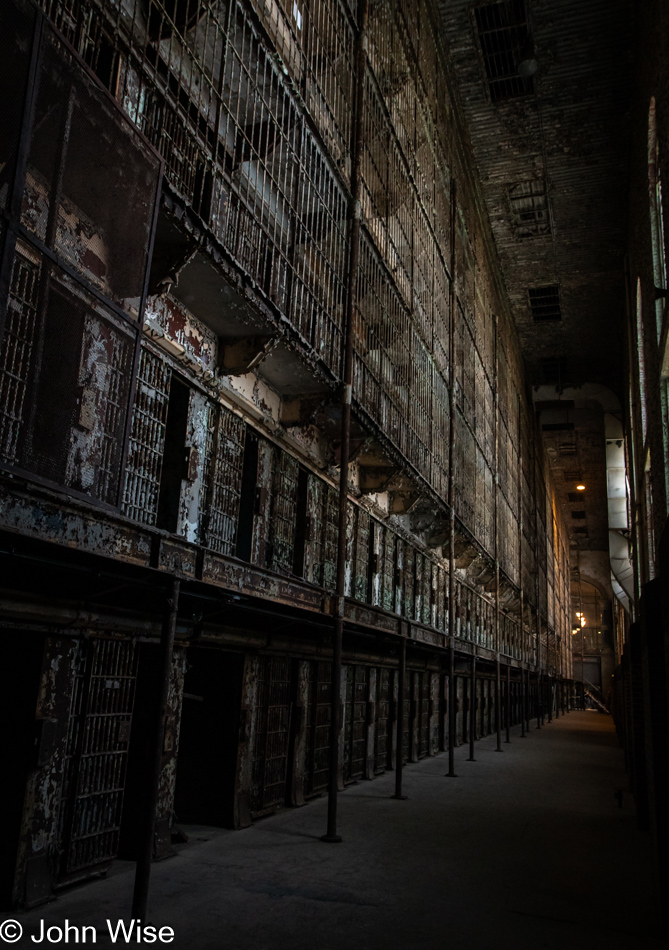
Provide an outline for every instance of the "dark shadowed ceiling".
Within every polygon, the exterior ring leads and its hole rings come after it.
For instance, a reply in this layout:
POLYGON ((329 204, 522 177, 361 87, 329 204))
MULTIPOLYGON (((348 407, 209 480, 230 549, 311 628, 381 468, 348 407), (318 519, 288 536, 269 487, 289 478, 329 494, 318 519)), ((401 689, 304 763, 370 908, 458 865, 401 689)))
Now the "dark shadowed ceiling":
MULTIPOLYGON (((443 26, 503 274, 521 340, 531 385, 555 387, 554 399, 559 400, 562 389, 596 382, 620 394, 625 298, 624 256, 626 248, 627 134, 631 71, 632 15, 628 0, 511 0, 484 3, 465 0, 441 0, 443 26)), ((607 548, 605 473, 601 470, 589 498, 579 502, 576 511, 586 510, 586 518, 571 518, 573 479, 565 479, 567 442, 574 442, 582 470, 595 460, 604 465, 603 418, 595 411, 572 414, 563 430, 548 430, 554 474, 574 545, 607 548)))

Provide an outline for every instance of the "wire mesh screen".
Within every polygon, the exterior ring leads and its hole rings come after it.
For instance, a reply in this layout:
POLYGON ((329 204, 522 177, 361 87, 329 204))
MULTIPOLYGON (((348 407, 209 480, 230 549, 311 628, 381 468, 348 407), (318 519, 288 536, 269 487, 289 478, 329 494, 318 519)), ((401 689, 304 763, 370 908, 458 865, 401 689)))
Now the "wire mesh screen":
POLYGON ((157 158, 141 142, 136 132, 120 111, 85 74, 76 59, 49 30, 45 39, 30 145, 22 217, 24 226, 95 288, 130 314, 137 314, 145 278, 159 167, 157 158))
MULTIPOLYGON (((160 164, 158 158, 142 142, 130 122, 86 74, 77 58, 50 29, 43 30, 34 112, 27 140, 27 164, 22 200, 17 207, 23 232, 8 263, 10 292, 0 348, 0 453, 6 462, 56 484, 115 507, 118 503, 134 356, 137 340, 137 319, 142 303, 160 164)), ((15 123, 15 111, 3 105, 10 131, 15 123)), ((23 50, 31 46, 24 35, 23 50)))
POLYGON ((131 327, 60 269, 25 243, 19 240, 14 258, 6 323, 0 353, 0 449, 5 460, 53 482, 113 505, 117 502, 135 340, 136 335, 131 327))

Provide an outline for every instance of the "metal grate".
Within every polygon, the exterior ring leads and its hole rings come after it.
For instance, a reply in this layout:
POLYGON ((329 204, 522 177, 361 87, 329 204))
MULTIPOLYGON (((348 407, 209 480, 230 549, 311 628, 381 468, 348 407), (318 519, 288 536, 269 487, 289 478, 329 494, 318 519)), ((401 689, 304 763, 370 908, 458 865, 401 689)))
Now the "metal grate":
POLYGON ((259 663, 252 774, 253 785, 251 811, 252 817, 257 817, 285 804, 290 722, 290 707, 292 676, 292 659, 261 658, 259 663))
POLYGON ((509 197, 514 231, 519 238, 527 238, 550 234, 551 230, 547 191, 544 179, 517 183, 509 187, 509 197))
POLYGON ((284 573, 292 573, 294 558, 295 526, 295 515, 297 499, 297 484, 299 469, 299 464, 295 458, 287 453, 279 450, 273 471, 274 485, 270 526, 271 564, 272 569, 284 573))
POLYGON ((165 441, 167 414, 172 373, 165 361, 144 347, 141 353, 134 404, 122 510, 125 515, 142 524, 155 525, 158 511, 158 499, 165 441))
POLYGON ((215 551, 227 555, 234 555, 235 550, 242 479, 243 460, 246 426, 242 419, 223 407, 210 404, 208 410, 208 422, 201 499, 202 497, 200 530, 203 543, 215 551))
POLYGON ((366 762, 366 733, 369 668, 358 665, 354 666, 348 665, 344 668, 346 672, 346 701, 344 715, 344 745, 343 768, 345 782, 354 782, 364 777, 366 762))
POLYGON ((376 673, 375 724, 375 733, 374 767, 377 774, 390 767, 391 747, 392 742, 391 723, 392 679, 391 671, 381 667, 376 673))
POLYGON ((8 461, 17 462, 19 454, 19 439, 26 416, 26 396, 35 340, 40 269, 39 258, 22 245, 18 245, 13 265, 4 334, 0 354, 0 451, 8 461))
POLYGON ((78 668, 75 675, 68 727, 68 735, 59 813, 59 848, 61 860, 57 876, 58 883, 67 883, 85 871, 112 860, 117 852, 122 810, 128 747, 135 691, 137 656, 134 642, 95 640, 80 647, 78 668))
POLYGON ((552 285, 528 289, 529 300, 532 316, 535 322, 557 321, 562 319, 560 306, 559 289, 556 285, 552 285))
POLYGON ((518 68, 529 40, 529 33, 524 0, 502 0, 502 2, 477 6, 474 11, 477 28, 491 100, 496 102, 529 95, 534 92, 534 83, 532 78, 519 75, 518 68))
POLYGON ((309 700, 307 708, 305 770, 305 794, 308 796, 316 794, 327 788, 329 772, 329 740, 331 705, 331 664, 327 662, 310 662, 309 667, 309 700))

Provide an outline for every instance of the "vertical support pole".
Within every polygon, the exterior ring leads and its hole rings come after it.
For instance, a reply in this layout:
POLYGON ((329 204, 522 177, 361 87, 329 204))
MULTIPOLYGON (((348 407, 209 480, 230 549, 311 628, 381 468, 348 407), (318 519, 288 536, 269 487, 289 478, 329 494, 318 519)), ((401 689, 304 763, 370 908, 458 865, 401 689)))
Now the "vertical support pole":
POLYGON ((348 273, 345 316, 340 463, 337 564, 332 668, 327 831, 320 840, 330 843, 338 843, 342 840, 337 830, 338 776, 339 764, 339 733, 342 725, 340 697, 344 618, 346 559, 346 539, 353 371, 353 316, 356 304, 356 297, 361 215, 361 158, 363 146, 363 127, 364 85, 367 56, 367 24, 368 0, 360 0, 359 13, 359 27, 356 48, 356 92, 352 149, 351 191, 348 273))
POLYGON ((476 718, 476 700, 477 696, 476 683, 476 655, 474 654, 471 659, 470 689, 469 728, 469 756, 468 761, 476 761, 475 756, 476 718))
POLYGON ((396 722, 396 745, 395 790, 393 798, 399 800, 406 800, 407 796, 403 794, 402 788, 403 776, 403 744, 404 722, 404 701, 406 678, 406 625, 402 623, 402 638, 400 646, 400 651, 398 673, 398 696, 396 722))
POLYGON ((448 721, 448 750, 449 770, 446 777, 457 777, 454 768, 454 757, 456 740, 457 690, 455 670, 455 648, 453 640, 451 640, 449 652, 448 721))
POLYGON ((506 700, 505 704, 506 732, 505 742, 510 743, 511 700, 511 669, 510 662, 507 660, 506 672, 507 670, 506 681, 506 700))
POLYGON ((526 685, 525 690, 526 699, 524 712, 526 719, 526 736, 529 736, 530 732, 530 717, 531 703, 530 676, 529 663, 523 673, 526 685))
POLYGON ((547 694, 548 716, 548 722, 551 723, 553 718, 552 712, 553 702, 553 677, 549 674, 547 677, 547 694))
POLYGON ((495 722, 497 742, 496 751, 500 752, 503 751, 501 744, 501 668, 500 655, 498 651, 496 658, 495 700, 495 722))
POLYGON ((153 715, 150 755, 146 770, 145 787, 146 796, 144 801, 135 875, 131 914, 133 918, 143 922, 146 918, 154 838, 154 830, 162 764, 164 734, 170 679, 172 669, 180 587, 180 580, 174 576, 171 583, 170 595, 167 599, 160 644, 160 691, 153 715))
POLYGON ((525 677, 525 666, 524 662, 521 662, 520 667, 521 702, 521 737, 526 737, 526 709, 527 701, 525 677))
POLYGON ((448 701, 449 765, 447 777, 457 777, 454 768, 454 757, 456 734, 456 712, 457 694, 455 668, 455 635, 456 631, 455 614, 456 607, 455 562, 455 514, 454 510, 455 496, 454 452, 455 434, 455 383, 454 368, 456 301, 455 287, 456 245, 456 202, 457 188, 455 180, 451 178, 450 187, 450 203, 451 267, 449 294, 449 309, 450 313, 449 332, 449 414, 448 481, 449 531, 449 602, 448 621, 449 643, 449 697, 448 701))

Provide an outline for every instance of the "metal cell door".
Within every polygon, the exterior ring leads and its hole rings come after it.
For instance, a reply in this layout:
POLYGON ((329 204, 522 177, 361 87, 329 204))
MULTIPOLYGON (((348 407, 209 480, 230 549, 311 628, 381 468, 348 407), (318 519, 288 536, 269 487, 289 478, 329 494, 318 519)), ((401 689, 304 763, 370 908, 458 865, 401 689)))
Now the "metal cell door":
POLYGON ((288 762, 292 677, 292 663, 291 659, 265 658, 259 663, 253 761, 253 787, 251 807, 251 817, 257 817, 285 804, 288 762))
POLYGON ((331 664, 327 662, 312 662, 309 666, 309 700, 307 708, 305 786, 305 796, 316 795, 327 787, 329 775, 329 740, 331 709, 331 664))
POLYGON ((62 885, 84 877, 93 869, 109 863, 117 854, 137 670, 137 651, 133 642, 93 640, 81 645, 72 694, 59 814, 59 865, 56 872, 57 883, 62 885))
POLYGON ((377 671, 376 684, 376 709, 375 732, 375 746, 374 769, 376 773, 382 772, 388 768, 390 760, 391 740, 390 713, 390 706, 392 695, 392 683, 390 670, 381 668, 377 671))
POLYGON ((366 731, 368 684, 368 670, 365 666, 346 666, 346 698, 344 732, 345 738, 344 763, 344 778, 346 782, 354 782, 363 777, 365 772, 366 756, 366 731))
POLYGON ((417 744, 415 757, 419 759, 427 756, 429 752, 429 724, 430 720, 429 711, 430 707, 429 686, 429 678, 427 674, 420 672, 413 673, 414 682, 415 724, 415 732, 417 744))

